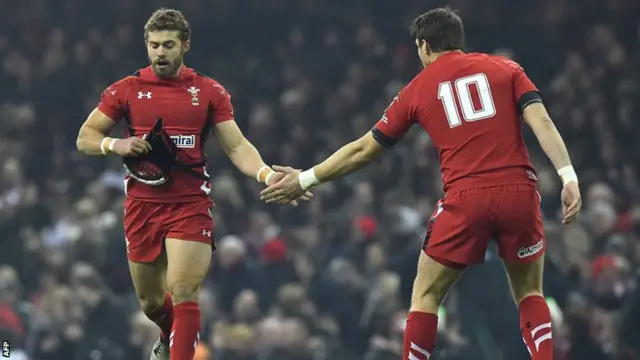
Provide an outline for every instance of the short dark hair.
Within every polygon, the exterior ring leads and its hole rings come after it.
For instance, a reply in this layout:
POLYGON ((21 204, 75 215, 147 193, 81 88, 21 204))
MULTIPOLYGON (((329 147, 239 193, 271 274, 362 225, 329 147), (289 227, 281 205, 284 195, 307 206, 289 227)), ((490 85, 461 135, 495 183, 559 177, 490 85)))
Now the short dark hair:
POLYGON ((169 8, 160 8, 153 13, 145 25, 144 32, 145 40, 148 39, 148 33, 155 31, 179 31, 179 40, 184 41, 189 40, 191 35, 191 28, 188 22, 182 12, 178 10, 169 8))
POLYGON ((456 11, 448 7, 433 9, 417 17, 412 23, 410 31, 411 35, 420 41, 423 40, 428 43, 432 51, 436 52, 458 50, 463 50, 465 43, 465 37, 464 28, 462 20, 456 11))

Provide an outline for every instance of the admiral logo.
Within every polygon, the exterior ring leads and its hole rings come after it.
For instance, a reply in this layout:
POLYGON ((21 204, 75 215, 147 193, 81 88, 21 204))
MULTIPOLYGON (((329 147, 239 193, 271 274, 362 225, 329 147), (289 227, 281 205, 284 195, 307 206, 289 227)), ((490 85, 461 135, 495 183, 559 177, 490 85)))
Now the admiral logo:
POLYGON ((534 255, 541 251, 543 248, 544 243, 542 239, 540 241, 532 246, 528 247, 521 247, 518 252, 517 256, 522 259, 523 258, 529 257, 534 255))
POLYGON ((174 142, 178 148, 195 148, 195 135, 173 135, 169 137, 174 141, 174 142))

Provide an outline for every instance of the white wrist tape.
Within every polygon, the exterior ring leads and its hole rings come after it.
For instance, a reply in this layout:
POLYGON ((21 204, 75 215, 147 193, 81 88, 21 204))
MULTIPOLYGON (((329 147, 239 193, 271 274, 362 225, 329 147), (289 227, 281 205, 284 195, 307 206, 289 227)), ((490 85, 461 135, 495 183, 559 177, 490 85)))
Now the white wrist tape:
POLYGON ((106 137, 101 141, 100 148, 103 155, 107 155, 107 149, 105 148, 105 144, 110 138, 108 137, 106 137))
POLYGON ((115 147, 115 145, 118 140, 119 139, 113 138, 112 139, 112 140, 109 145, 108 148, 109 152, 113 152, 115 147))
POLYGON ((256 174, 256 179, 258 182, 262 182, 260 180, 260 176, 262 172, 266 169, 268 169, 270 168, 266 165, 265 165, 259 169, 256 174))
POLYGON ((574 166, 568 165, 563 167, 557 171, 558 175, 562 178, 563 186, 570 182, 574 182, 578 183, 578 178, 573 167, 574 166))
POLYGON ((314 168, 310 169, 299 173, 299 181, 300 185, 303 190, 306 190, 321 183, 321 181, 316 177, 314 168))
POLYGON ((265 165, 264 166, 260 168, 256 174, 256 180, 261 183, 268 185, 268 179, 273 175, 273 171, 269 166, 265 165), (264 180, 261 179, 262 175, 264 171, 268 171, 267 175, 264 178, 264 180))
POLYGON ((273 170, 269 169, 269 171, 266 176, 265 179, 265 185, 269 185, 269 181, 272 176, 275 172, 273 170))

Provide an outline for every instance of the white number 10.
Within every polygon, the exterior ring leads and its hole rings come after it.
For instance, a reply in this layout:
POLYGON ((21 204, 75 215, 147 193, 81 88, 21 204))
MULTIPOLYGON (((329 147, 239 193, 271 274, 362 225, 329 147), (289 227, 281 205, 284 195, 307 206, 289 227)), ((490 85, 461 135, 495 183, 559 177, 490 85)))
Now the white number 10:
POLYGON ((463 119, 468 122, 486 119, 494 116, 496 111, 487 77, 484 73, 480 73, 457 79, 452 87, 451 82, 443 82, 439 84, 438 97, 442 102, 449 125, 452 128, 461 125, 463 119), (476 85, 479 97, 480 106, 477 110, 473 103, 470 90, 471 85, 476 85), (462 119, 460 116, 454 93, 454 86, 458 102, 462 111, 462 119))

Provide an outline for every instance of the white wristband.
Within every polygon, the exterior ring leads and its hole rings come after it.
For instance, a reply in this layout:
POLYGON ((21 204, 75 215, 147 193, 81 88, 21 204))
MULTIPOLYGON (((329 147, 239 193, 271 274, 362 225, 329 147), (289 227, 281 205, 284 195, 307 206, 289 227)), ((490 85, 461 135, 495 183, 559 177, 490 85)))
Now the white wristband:
POLYGON ((109 152, 113 152, 115 147, 115 145, 118 140, 119 139, 113 138, 112 139, 112 140, 109 145, 108 148, 109 152))
POLYGON ((103 155, 107 155, 107 149, 105 148, 105 144, 110 138, 108 137, 106 137, 101 141, 100 148, 103 155))
POLYGON ((303 190, 306 190, 321 183, 321 181, 316 177, 314 168, 310 169, 299 173, 299 181, 300 185, 303 190))
POLYGON ((578 178, 572 165, 567 165, 556 171, 561 178, 563 183, 563 186, 570 182, 574 182, 578 183, 578 178))

